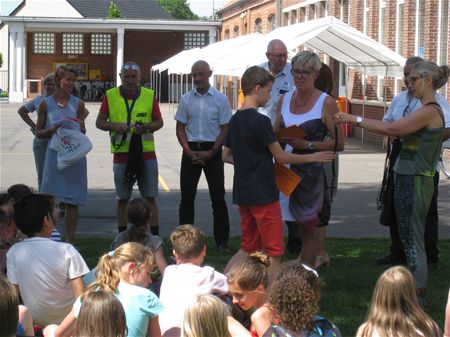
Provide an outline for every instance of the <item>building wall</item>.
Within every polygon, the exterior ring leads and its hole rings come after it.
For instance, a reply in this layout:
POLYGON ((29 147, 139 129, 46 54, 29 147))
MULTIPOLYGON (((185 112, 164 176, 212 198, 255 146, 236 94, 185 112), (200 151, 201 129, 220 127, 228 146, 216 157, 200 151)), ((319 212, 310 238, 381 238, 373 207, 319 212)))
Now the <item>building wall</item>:
POLYGON ((14 16, 44 17, 48 17, 81 18, 82 16, 79 12, 72 7, 66 0, 26 0, 26 5, 17 12, 14 16))

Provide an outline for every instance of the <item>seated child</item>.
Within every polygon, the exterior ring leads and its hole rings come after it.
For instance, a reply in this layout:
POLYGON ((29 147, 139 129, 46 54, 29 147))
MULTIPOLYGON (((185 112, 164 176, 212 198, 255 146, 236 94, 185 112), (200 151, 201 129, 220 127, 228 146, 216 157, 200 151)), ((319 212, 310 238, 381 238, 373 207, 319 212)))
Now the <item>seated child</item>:
POLYGON ((4 337, 15 336, 33 336, 34 334, 32 317, 28 309, 24 306, 19 304, 19 298, 15 288, 6 277, 0 274, 0 336, 4 337))
POLYGON ((149 221, 151 217, 151 209, 148 201, 143 198, 135 198, 128 203, 126 210, 127 217, 129 225, 128 229, 117 234, 111 246, 112 251, 124 243, 129 242, 138 242, 151 249, 154 255, 155 262, 162 276, 167 265, 164 255, 163 246, 163 241, 159 236, 151 234, 149 230, 149 221))
POLYGON ((303 265, 298 261, 285 264, 272 285, 268 301, 270 305, 259 308, 259 310, 272 311, 271 316, 276 317, 280 322, 276 324, 270 320, 264 320, 261 318, 253 322, 259 337, 269 337, 273 336, 284 337, 342 337, 340 330, 332 323, 326 319, 317 315, 319 309, 320 291, 319 280, 317 272, 307 266, 303 265), (258 331, 264 331, 261 335, 258 331))
POLYGON ((251 315, 251 321, 250 332, 252 337, 257 337, 262 335, 266 331, 255 331, 254 324, 261 319, 268 320, 271 322, 276 322, 276 318, 271 316, 269 311, 265 310, 267 303, 268 274, 267 270, 269 266, 269 257, 265 254, 261 252, 254 252, 245 258, 241 263, 234 266, 227 274, 227 278, 229 287, 229 291, 233 298, 233 303, 246 312, 251 315))
POLYGON ((366 321, 359 328, 356 335, 358 337, 377 337, 381 336, 392 337, 434 337, 443 336, 442 332, 437 324, 421 307, 419 303, 414 280, 410 271, 402 266, 396 266, 388 269, 380 276, 376 284, 368 314, 366 321))
MULTIPOLYGON (((154 260, 153 255, 150 249, 138 243, 130 242, 120 246, 114 251, 104 254, 98 262, 96 274, 97 280, 86 289, 86 292, 102 289, 112 292, 122 304, 126 317, 127 333, 127 337, 161 337, 160 328, 158 322, 158 316, 163 309, 159 300, 155 294, 148 289, 151 282, 150 273, 154 266, 154 260)), ((83 300, 80 296, 76 301, 71 311, 59 326, 51 325, 47 326, 44 330, 44 336, 67 337, 72 336, 84 305, 83 300)))
POLYGON ((174 256, 177 264, 168 266, 165 271, 161 287, 160 298, 164 309, 160 315, 160 324, 162 335, 168 337, 180 337, 184 311, 197 295, 206 294, 213 294, 219 296, 227 295, 228 289, 226 276, 216 271, 212 267, 202 266, 206 252, 206 242, 204 234, 198 228, 191 225, 184 225, 177 227, 170 237, 172 243, 174 256))
POLYGON ((125 337, 127 333, 126 319, 124 309, 121 303, 113 293, 100 289, 86 291, 82 297, 82 304, 78 318, 75 327, 74 337, 105 337, 109 336, 120 337, 125 337))
POLYGON ((250 333, 231 317, 229 309, 225 303, 214 295, 204 294, 195 297, 185 310, 183 322, 183 330, 182 337, 250 337, 250 333))
POLYGON ((28 238, 13 245, 7 254, 7 274, 9 279, 19 292, 24 304, 29 308, 35 323, 42 326, 53 323, 59 324, 69 312, 76 298, 81 294, 83 289, 82 276, 89 272, 87 265, 77 250, 70 244, 53 241, 49 239, 53 228, 53 223, 51 214, 53 210, 49 201, 45 196, 32 194, 25 197, 19 202, 14 204, 14 218, 17 226, 28 238))

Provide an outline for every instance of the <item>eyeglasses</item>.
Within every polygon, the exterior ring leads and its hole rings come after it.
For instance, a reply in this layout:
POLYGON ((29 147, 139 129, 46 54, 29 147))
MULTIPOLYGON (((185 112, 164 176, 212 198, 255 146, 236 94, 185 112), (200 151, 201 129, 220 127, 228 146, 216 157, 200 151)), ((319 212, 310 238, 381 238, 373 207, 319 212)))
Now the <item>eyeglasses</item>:
POLYGON ((273 57, 278 59, 287 58, 287 53, 283 53, 277 54, 269 53, 269 55, 271 55, 273 57))
POLYGON ((296 76, 300 76, 299 75, 303 78, 306 78, 310 76, 311 75, 311 71, 305 70, 300 70, 294 69, 292 70, 291 71, 292 75, 296 76))
POLYGON ((424 76, 422 75, 420 76, 409 76, 408 79, 413 86, 418 79, 422 79, 424 76))
POLYGON ((126 71, 132 69, 130 70, 136 71, 140 71, 140 67, 137 64, 133 63, 127 63, 122 66, 122 71, 126 71))

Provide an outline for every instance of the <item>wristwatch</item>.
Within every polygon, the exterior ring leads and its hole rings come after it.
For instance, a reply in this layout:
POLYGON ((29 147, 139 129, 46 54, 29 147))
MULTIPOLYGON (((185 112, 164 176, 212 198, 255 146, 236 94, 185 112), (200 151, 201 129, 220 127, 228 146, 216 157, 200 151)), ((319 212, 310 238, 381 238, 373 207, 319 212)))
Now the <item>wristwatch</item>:
POLYGON ((315 149, 315 146, 312 141, 309 141, 308 149, 312 151, 316 150, 315 149))
POLYGON ((214 156, 215 155, 219 153, 217 152, 221 151, 217 148, 213 148, 215 147, 211 148, 211 150, 214 156))
POLYGON ((361 116, 357 116, 356 118, 356 122, 355 124, 356 126, 360 126, 361 122, 362 124, 363 118, 361 116))

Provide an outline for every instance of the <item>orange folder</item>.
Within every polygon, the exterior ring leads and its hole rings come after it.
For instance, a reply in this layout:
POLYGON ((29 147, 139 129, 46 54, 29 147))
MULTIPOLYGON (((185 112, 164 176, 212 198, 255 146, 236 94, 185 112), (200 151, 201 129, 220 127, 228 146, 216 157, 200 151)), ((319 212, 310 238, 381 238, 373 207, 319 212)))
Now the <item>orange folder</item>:
POLYGON ((283 138, 304 138, 306 135, 304 129, 298 126, 294 125, 292 125, 291 127, 285 128, 280 129, 275 132, 276 137, 279 142, 283 138))
POLYGON ((301 181, 301 177, 285 166, 276 162, 274 164, 274 171, 276 184, 279 190, 288 197, 292 193, 301 181))

